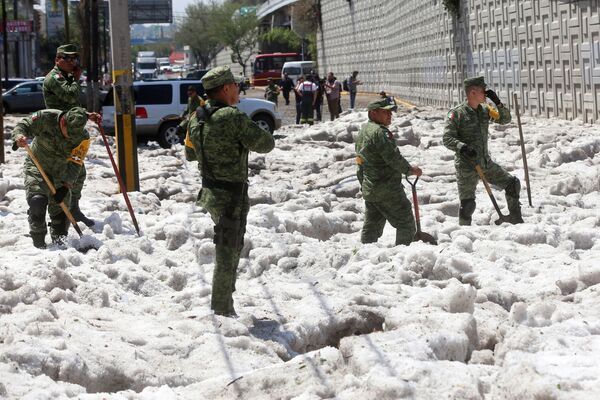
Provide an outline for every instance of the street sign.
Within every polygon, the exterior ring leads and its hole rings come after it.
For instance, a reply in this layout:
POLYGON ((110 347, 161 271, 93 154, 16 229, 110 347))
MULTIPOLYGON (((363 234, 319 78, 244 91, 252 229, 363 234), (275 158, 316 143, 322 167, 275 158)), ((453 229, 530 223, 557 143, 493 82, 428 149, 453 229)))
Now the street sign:
POLYGON ((128 0, 129 19, 129 23, 132 24, 159 23, 172 23, 173 19, 172 12, 172 0, 128 0))
MULTIPOLYGON (((28 33, 33 31, 33 20, 8 20, 6 23, 7 31, 10 32, 28 32, 28 33)), ((2 24, 0 24, 0 32, 3 32, 2 24)))

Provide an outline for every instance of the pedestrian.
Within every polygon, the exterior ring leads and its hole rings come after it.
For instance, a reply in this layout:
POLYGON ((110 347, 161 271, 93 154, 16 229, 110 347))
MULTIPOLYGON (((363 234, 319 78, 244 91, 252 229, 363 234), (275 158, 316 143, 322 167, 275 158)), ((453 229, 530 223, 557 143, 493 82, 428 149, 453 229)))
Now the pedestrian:
POLYGON ((52 242, 61 245, 68 233, 69 221, 60 206, 61 201, 69 204, 75 182, 80 175, 81 168, 90 144, 89 135, 85 126, 89 119, 99 124, 101 116, 95 113, 88 114, 82 107, 74 107, 67 111, 48 109, 37 112, 19 122, 12 132, 13 149, 27 146, 28 139, 32 139, 30 149, 41 165, 45 173, 56 188, 56 193, 52 195, 40 172, 28 154, 23 167, 26 199, 29 206, 28 217, 31 238, 35 247, 46 248, 45 237, 47 232, 46 209, 50 217, 50 231, 52 242))
POLYGON ((242 72, 240 72, 239 75, 240 75, 239 92, 241 95, 242 91, 245 96, 247 87, 246 79, 242 72))
MULTIPOLYGON (((296 109, 296 124, 300 124, 301 117, 302 113, 302 95, 294 88, 295 103, 296 109)), ((305 80, 305 76, 300 76, 297 81, 297 87, 302 84, 305 80)))
MULTIPOLYGON (((82 91, 80 81, 82 70, 79 65, 79 52, 77 46, 72 44, 58 46, 55 59, 55 65, 51 71, 47 74, 43 82, 43 92, 45 105, 47 109, 57 109, 63 111, 67 111, 74 107, 80 107, 80 95, 82 91)), ((86 217, 81 210, 79 204, 87 174, 86 167, 82 164, 79 175, 73 184, 71 200, 69 207, 74 219, 79 222, 83 222, 86 226, 90 227, 94 225, 94 221, 86 217)))
POLYGON ((275 84, 271 78, 267 78, 267 87, 265 88, 265 92, 264 97, 269 101, 273 102, 276 106, 278 105, 279 87, 275 84))
POLYGON ((365 202, 365 210, 364 223, 361 234, 361 243, 368 243, 376 242, 383 232, 386 220, 396 229, 396 246, 401 244, 408 245, 413 241, 416 231, 414 217, 412 213, 411 204, 405 195, 402 183, 403 176, 412 175, 420 176, 422 172, 420 168, 411 165, 400 153, 393 136, 387 127, 391 124, 392 114, 397 108, 396 104, 386 99, 379 99, 368 104, 368 115, 369 121, 359 131, 355 146, 356 151, 357 175, 365 202))
POLYGON ((475 193, 479 178, 474 166, 479 163, 488 182, 505 190, 506 199, 509 211, 508 222, 515 224, 523 222, 519 200, 520 184, 519 179, 511 175, 491 159, 488 150, 488 128, 490 121, 500 124, 508 124, 511 120, 510 110, 502 104, 497 94, 492 90, 486 90, 486 84, 483 76, 465 79, 464 84, 467 100, 448 112, 443 137, 443 142, 446 147, 455 152, 455 165, 460 203, 459 220, 459 225, 470 225, 476 207, 475 198, 475 193), (486 103, 486 96, 496 105, 496 109, 486 103))
POLYGON ((320 78, 318 74, 315 73, 314 78, 314 82, 317 86, 317 94, 314 108, 316 113, 316 121, 322 121, 322 112, 323 100, 325 92, 325 88, 324 86, 325 80, 320 78))
POLYGON ((309 75, 306 79, 306 81, 300 82, 300 79, 295 89, 301 98, 301 117, 299 123, 313 125, 314 121, 314 107, 316 102, 317 92, 317 85, 313 81, 313 77, 309 75))
POLYGON ((292 92, 294 85, 293 80, 291 79, 287 73, 284 73, 283 79, 280 81, 279 85, 281 89, 283 96, 285 100, 285 104, 289 106, 290 102, 289 95, 291 90, 292 92))
POLYGON ((330 120, 333 121, 338 118, 340 113, 339 108, 340 98, 342 87, 341 83, 334 76, 333 72, 329 72, 326 80, 324 84, 327 102, 330 115, 330 120))
MULTIPOLYGON (((184 144, 189 141, 188 128, 190 118, 198 107, 204 104, 204 100, 200 98, 197 92, 197 88, 193 85, 189 85, 187 89, 188 100, 186 108, 183 112, 181 116, 181 121, 177 128, 177 133, 180 138, 184 138, 184 144)), ((189 146, 185 146, 185 152, 187 161, 193 161, 196 157, 192 150, 192 152, 190 152, 189 146)))
POLYGON ((348 87, 350 95, 350 109, 354 111, 356 97, 357 93, 357 87, 358 85, 362 85, 362 82, 357 79, 358 71, 353 71, 352 76, 351 74, 347 81, 348 83, 348 87))
POLYGON ((235 316, 232 294, 235 290, 236 273, 243 244, 249 207, 248 190, 248 155, 250 151, 268 154, 274 147, 273 135, 257 126, 246 114, 234 107, 239 101, 238 83, 228 66, 212 68, 203 78, 203 83, 208 99, 204 107, 199 107, 192 117, 189 124, 190 138, 196 153, 198 164, 202 178, 202 188, 198 196, 198 204, 209 212, 214 223, 214 239, 216 256, 212 286, 211 309, 218 315, 235 316))

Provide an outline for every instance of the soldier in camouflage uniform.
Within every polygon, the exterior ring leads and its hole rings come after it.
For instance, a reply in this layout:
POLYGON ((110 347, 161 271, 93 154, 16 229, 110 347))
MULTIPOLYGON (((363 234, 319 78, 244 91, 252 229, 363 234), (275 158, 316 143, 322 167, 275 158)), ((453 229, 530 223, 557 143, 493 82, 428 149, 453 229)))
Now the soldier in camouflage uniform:
POLYGON ((269 78, 267 82, 268 84, 266 88, 265 87, 265 92, 264 97, 269 101, 275 103, 276 107, 278 105, 279 87, 269 78))
POLYGON ((248 155, 250 151, 266 153, 274 149, 274 140, 271 134, 261 129, 245 114, 232 106, 239 102, 238 83, 228 66, 211 69, 202 80, 208 99, 204 107, 198 108, 189 122, 190 144, 195 152, 202 177, 202 189, 199 195, 198 204, 209 212, 215 224, 215 239, 216 259, 213 277, 211 307, 217 315, 235 316, 232 294, 235 289, 236 274, 243 242, 249 205, 247 190, 248 168, 248 155))
POLYGON ((481 167, 487 180, 492 184, 505 190, 506 199, 510 214, 507 220, 514 224, 523 222, 519 200, 520 182, 517 178, 511 175, 491 159, 488 150, 488 128, 490 121, 501 124, 508 124, 511 120, 510 110, 504 107, 496 93, 491 90, 486 90, 486 86, 483 76, 465 79, 464 86, 468 100, 448 112, 443 138, 443 142, 446 147, 455 152, 455 164, 460 202, 459 219, 459 225, 470 225, 472 215, 475 210, 475 192, 479 177, 474 167, 478 163, 481 167), (485 102, 486 96, 496 105, 497 110, 485 102))
MULTIPOLYGON (((20 121, 12 132, 13 148, 26 147, 28 139, 33 139, 30 146, 31 150, 56 189, 56 194, 52 195, 39 170, 28 155, 24 163, 24 179, 27 202, 29 206, 28 215, 31 236, 35 247, 46 248, 45 237, 47 232, 46 213, 47 208, 51 219, 50 230, 52 241, 59 244, 67 234, 69 221, 59 205, 63 201, 68 205, 71 197, 71 189, 80 173, 90 143, 87 131, 84 127, 88 119, 85 109, 77 107, 66 112, 59 110, 50 109, 39 111, 20 121)), ((88 117, 97 122, 101 117, 97 114, 92 113, 88 117)))
POLYGON ((186 108, 181 115, 182 119, 181 123, 177 126, 177 133, 181 138, 186 134, 190 116, 199 106, 204 104, 204 102, 197 93, 196 86, 190 85, 187 89, 188 100, 186 108))
MULTIPOLYGON (((72 44, 66 44, 58 47, 54 67, 46 76, 44 80, 43 87, 44 99, 46 108, 67 111, 72 108, 80 106, 79 98, 81 91, 81 87, 79 82, 82 72, 78 64, 79 55, 77 47, 72 44)), ((79 208, 79 201, 87 173, 84 165, 82 165, 80 174, 73 185, 70 208, 75 220, 83 222, 88 226, 94 226, 94 221, 86 217, 79 208)))
POLYGON ((357 175, 365 202, 365 210, 364 223, 361 235, 361 243, 368 243, 376 242, 383 232, 386 220, 396 229, 396 245, 409 245, 413 240, 416 232, 414 219, 411 208, 411 204, 405 195, 402 183, 403 176, 412 175, 420 176, 422 172, 420 168, 411 166, 408 162, 400 153, 393 136, 387 128, 391 124, 392 112, 396 110, 395 103, 386 98, 371 102, 368 106, 369 122, 360 129, 355 146, 357 156, 356 161, 358 166, 357 175))

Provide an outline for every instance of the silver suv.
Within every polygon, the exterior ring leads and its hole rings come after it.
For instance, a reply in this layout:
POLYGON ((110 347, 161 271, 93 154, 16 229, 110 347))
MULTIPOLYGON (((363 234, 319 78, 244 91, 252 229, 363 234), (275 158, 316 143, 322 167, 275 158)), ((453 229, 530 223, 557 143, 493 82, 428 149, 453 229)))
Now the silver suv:
MULTIPOLYGON (((167 148, 178 143, 182 143, 183 138, 178 135, 176 129, 180 121, 180 116, 187 106, 187 88, 192 85, 196 87, 199 95, 204 95, 204 90, 200 81, 196 79, 179 79, 175 80, 159 80, 137 81, 133 83, 134 96, 136 105, 136 135, 154 136, 162 147, 167 148)), ((281 117, 275 109, 275 105, 269 101, 252 98, 242 98, 236 106, 239 110, 247 114, 260 127, 272 133, 281 126, 281 117)), ((107 133, 114 134, 114 107, 113 90, 111 87, 102 106, 103 124, 107 133)))

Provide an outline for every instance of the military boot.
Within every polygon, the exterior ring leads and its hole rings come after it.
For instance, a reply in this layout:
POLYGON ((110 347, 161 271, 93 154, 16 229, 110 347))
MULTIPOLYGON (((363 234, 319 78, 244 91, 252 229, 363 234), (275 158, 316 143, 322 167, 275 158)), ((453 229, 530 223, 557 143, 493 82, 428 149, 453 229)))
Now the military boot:
POLYGON ((472 219, 472 214, 474 213, 476 206, 475 199, 466 199, 461 201, 459 212, 459 225, 463 226, 467 226, 471 225, 472 219))
POLYGON ((33 241, 34 247, 41 249, 46 249, 47 247, 47 243, 46 245, 45 238, 46 234, 44 233, 31 233, 31 236, 33 241))
POLYGON ((519 203, 520 186, 520 182, 518 178, 514 177, 512 182, 507 186, 505 190, 505 194, 509 211, 508 222, 512 224, 518 224, 524 222, 522 218, 520 202, 519 203))
POLYGON ((519 209, 511 210, 508 217, 508 222, 512 224, 517 224, 524 223, 524 221, 522 218, 521 210, 519 206, 519 209))
POLYGON ((95 225, 94 221, 86 217, 80 209, 79 204, 79 199, 77 199, 73 198, 70 205, 70 210, 76 222, 83 222, 86 226, 91 227, 95 225))
POLYGON ((55 216, 51 216, 50 231, 52 242, 54 244, 62 245, 65 243, 68 233, 69 221, 64 213, 61 213, 55 216))

